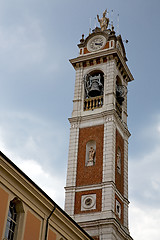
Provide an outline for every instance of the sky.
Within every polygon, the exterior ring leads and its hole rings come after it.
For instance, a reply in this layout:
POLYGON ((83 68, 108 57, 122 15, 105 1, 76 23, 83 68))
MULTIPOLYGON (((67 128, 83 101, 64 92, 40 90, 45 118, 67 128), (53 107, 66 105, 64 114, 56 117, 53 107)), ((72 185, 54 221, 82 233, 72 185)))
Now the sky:
POLYGON ((71 58, 78 56, 78 44, 82 34, 87 37, 89 32, 90 18, 92 30, 98 23, 94 21, 97 14, 101 16, 104 10, 108 8, 110 20, 112 17, 116 33, 121 34, 123 40, 129 41, 125 46, 128 60, 127 64, 135 80, 129 84, 128 93, 128 127, 132 135, 129 140, 129 225, 131 236, 136 240, 160 240, 160 139, 160 105, 159 94, 160 90, 159 67, 160 46, 159 48, 160 31, 159 22, 160 0, 99 0, 44 0, 0 0, 0 132, 0 150, 8 157, 50 196, 59 205, 63 208, 64 204, 64 189, 66 178, 69 138, 69 127, 68 117, 71 117, 73 95, 74 91, 75 71, 69 62, 71 58), (119 13, 119 29, 117 25, 117 17, 119 13))

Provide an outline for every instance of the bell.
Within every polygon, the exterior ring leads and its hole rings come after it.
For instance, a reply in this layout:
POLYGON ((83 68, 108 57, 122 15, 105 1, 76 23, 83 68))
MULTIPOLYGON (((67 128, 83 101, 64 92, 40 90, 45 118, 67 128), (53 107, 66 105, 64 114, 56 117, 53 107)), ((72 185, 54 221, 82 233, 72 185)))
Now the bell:
POLYGON ((116 94, 117 100, 118 101, 121 106, 122 104, 122 103, 124 100, 125 89, 123 85, 118 85, 116 90, 116 94))
POLYGON ((94 79, 93 81, 92 79, 92 84, 90 89, 89 92, 89 96, 92 97, 99 96, 101 92, 99 84, 100 83, 96 80, 98 79, 94 79))
POLYGON ((117 102, 118 101, 121 106, 123 101, 124 101, 124 97, 120 96, 118 96, 117 98, 117 102))

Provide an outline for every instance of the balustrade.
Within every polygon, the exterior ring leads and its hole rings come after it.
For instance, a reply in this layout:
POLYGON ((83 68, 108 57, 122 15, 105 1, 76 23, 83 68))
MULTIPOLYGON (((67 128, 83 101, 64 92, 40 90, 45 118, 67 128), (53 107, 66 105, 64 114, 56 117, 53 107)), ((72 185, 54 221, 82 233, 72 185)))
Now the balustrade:
POLYGON ((98 96, 90 98, 84 100, 84 111, 88 110, 92 110, 97 108, 101 108, 103 104, 103 96, 98 96))

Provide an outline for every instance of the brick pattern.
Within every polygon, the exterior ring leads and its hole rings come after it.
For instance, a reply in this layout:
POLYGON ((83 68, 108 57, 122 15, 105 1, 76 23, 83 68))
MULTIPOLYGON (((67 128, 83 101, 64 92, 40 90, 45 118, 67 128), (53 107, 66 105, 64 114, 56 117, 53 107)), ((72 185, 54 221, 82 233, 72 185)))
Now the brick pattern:
POLYGON ((116 132, 116 146, 115 163, 115 181, 116 187, 123 196, 124 193, 124 141, 122 137, 118 131, 117 129, 116 132), (120 174, 117 170, 117 156, 118 148, 120 148, 121 152, 121 172, 120 174))
POLYGON ((100 237, 96 236, 91 237, 95 240, 99 240, 99 238, 100 237))
POLYGON ((101 126, 96 126, 85 128, 80 129, 79 134, 79 143, 78 154, 77 169, 77 173, 76 186, 81 186, 88 185, 97 184, 102 182, 103 154, 103 143, 104 129, 104 125, 99 125, 101 126), (96 161, 94 165, 92 166, 86 166, 85 164, 86 146, 87 142, 92 141, 90 140, 94 140, 96 143, 96 161))
POLYGON ((97 190, 86 191, 78 192, 75 193, 75 214, 87 213, 94 212, 100 212, 101 210, 102 195, 102 191, 101 189, 97 189, 97 190), (83 211, 81 211, 81 199, 82 195, 89 195, 92 194, 96 194, 96 209, 87 210, 83 211))

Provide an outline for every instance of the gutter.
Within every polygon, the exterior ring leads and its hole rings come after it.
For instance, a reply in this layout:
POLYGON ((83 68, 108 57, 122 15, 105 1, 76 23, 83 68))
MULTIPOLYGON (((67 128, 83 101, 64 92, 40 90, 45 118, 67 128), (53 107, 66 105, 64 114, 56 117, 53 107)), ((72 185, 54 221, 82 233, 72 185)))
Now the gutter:
POLYGON ((55 205, 54 207, 47 219, 46 225, 45 236, 44 240, 47 240, 48 232, 48 230, 49 220, 53 213, 56 209, 55 205))

